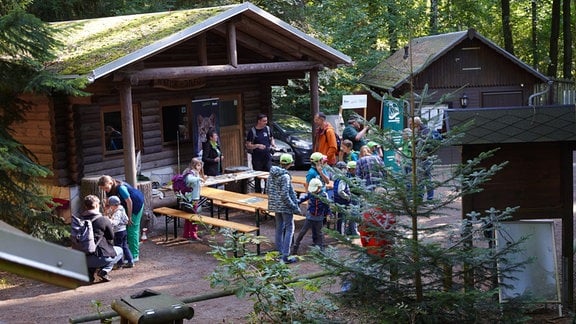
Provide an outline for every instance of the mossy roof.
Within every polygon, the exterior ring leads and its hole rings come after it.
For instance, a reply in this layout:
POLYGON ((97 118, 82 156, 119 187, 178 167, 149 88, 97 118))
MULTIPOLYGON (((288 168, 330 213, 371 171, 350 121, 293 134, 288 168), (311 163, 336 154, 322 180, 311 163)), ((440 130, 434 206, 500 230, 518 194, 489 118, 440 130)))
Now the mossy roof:
POLYGON ((86 75, 101 67, 120 59, 130 54, 154 44, 188 28, 196 25, 227 10, 231 6, 208 8, 122 16, 60 22, 51 24, 59 31, 58 37, 64 45, 58 52, 58 59, 48 67, 62 75, 86 75))
POLYGON ((408 54, 412 56, 410 61, 405 55, 404 49, 399 50, 382 62, 377 65, 362 76, 359 82, 367 85, 382 89, 393 90, 398 88, 408 81, 411 71, 415 76, 421 73, 432 64, 467 38, 471 39, 475 38, 487 45, 501 55, 509 59, 512 64, 516 64, 543 81, 547 83, 548 78, 492 42, 479 34, 473 28, 469 30, 416 38, 411 41, 408 54), (413 64, 411 70, 408 64, 413 64))
MULTIPOLYGON (((346 65, 352 62, 348 56, 309 36, 270 14, 248 2, 241 4, 207 8, 111 17, 51 23, 58 32, 58 36, 64 46, 58 50, 56 60, 47 67, 63 76, 86 76, 92 81, 133 63, 151 56, 161 51, 185 41, 240 15, 248 15, 253 19, 257 19, 263 28, 257 32, 264 33, 273 29, 300 47, 309 48, 314 55, 314 59, 328 66, 346 65)), ((273 35, 263 35, 263 41, 273 35)))

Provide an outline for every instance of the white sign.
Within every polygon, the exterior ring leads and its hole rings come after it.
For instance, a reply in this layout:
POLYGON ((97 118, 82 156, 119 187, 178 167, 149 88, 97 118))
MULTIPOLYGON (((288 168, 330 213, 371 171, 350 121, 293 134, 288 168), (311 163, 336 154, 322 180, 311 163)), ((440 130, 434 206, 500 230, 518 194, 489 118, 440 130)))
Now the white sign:
POLYGON ((368 108, 367 107, 367 95, 343 95, 342 98, 342 109, 368 108))

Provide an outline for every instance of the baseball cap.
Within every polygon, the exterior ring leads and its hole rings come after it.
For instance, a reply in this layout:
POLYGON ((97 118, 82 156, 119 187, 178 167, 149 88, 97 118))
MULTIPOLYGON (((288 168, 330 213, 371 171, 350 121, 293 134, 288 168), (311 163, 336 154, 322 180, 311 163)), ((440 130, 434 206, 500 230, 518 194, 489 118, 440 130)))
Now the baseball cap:
POLYGON ((316 178, 315 178, 311 180, 308 186, 308 192, 313 193, 314 193, 320 188, 323 186, 322 181, 316 178))
POLYGON ((311 162, 313 162, 315 163, 320 161, 326 157, 321 153, 319 152, 314 152, 310 157, 311 162))
POLYGON ((379 146, 377 145, 379 144, 373 141, 371 141, 367 143, 367 146, 371 149, 375 146, 379 146))
POLYGON ((347 164, 347 168, 351 169, 355 169, 356 167, 357 162, 355 161, 349 161, 347 164))
POLYGON ((335 167, 339 169, 345 169, 347 167, 346 162, 342 161, 340 161, 336 163, 335 167))
POLYGON ((348 123, 351 124, 355 122, 359 121, 357 117, 351 117, 348 119, 348 123))
POLYGON ((280 163, 285 165, 293 163, 293 158, 291 154, 289 154, 285 153, 281 155, 280 159, 280 163))
POLYGON ((119 197, 114 195, 115 196, 110 196, 108 199, 108 204, 111 205, 115 206, 116 205, 120 205, 121 203, 120 199, 119 197))

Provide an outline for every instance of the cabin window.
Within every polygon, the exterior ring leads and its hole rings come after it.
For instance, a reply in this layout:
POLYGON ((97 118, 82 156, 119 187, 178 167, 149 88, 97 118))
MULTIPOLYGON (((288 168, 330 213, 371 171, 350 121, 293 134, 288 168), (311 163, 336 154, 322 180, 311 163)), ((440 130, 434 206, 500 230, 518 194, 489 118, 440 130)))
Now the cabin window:
POLYGON ((227 99, 225 98, 221 98, 219 104, 220 127, 239 125, 238 118, 238 99, 234 98, 227 99))
MULTIPOLYGON (((123 127, 120 107, 115 106, 113 107, 105 107, 102 109, 101 122, 102 120, 103 140, 105 153, 109 154, 114 153, 119 153, 123 152, 124 145, 123 140, 123 127)), ((141 150, 142 146, 140 120, 140 115, 138 107, 134 106, 133 110, 134 124, 135 150, 141 150)))
POLYGON ((162 106, 162 126, 163 142, 165 143, 176 142, 178 138, 181 141, 190 141, 189 115, 188 117, 189 109, 184 103, 179 105, 162 106))

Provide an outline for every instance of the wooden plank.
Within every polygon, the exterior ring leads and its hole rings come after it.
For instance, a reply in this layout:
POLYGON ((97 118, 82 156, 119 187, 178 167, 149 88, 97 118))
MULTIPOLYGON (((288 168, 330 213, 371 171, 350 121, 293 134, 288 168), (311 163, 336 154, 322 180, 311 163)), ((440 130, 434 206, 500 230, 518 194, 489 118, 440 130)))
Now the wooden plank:
POLYGON ((154 213, 180 218, 200 223, 213 225, 219 227, 229 228, 240 232, 247 233, 258 231, 258 227, 225 220, 209 217, 191 213, 176 209, 167 207, 161 207, 153 209, 154 213))

